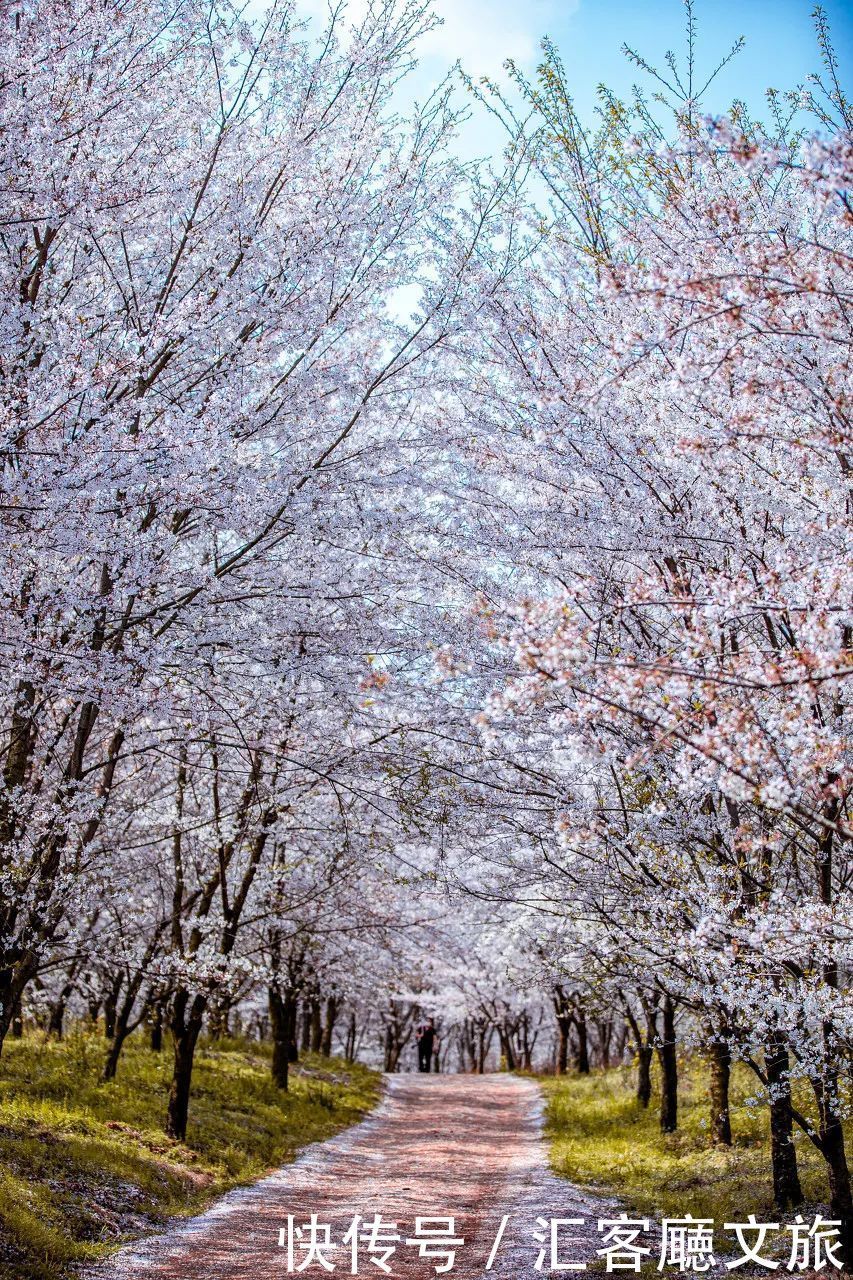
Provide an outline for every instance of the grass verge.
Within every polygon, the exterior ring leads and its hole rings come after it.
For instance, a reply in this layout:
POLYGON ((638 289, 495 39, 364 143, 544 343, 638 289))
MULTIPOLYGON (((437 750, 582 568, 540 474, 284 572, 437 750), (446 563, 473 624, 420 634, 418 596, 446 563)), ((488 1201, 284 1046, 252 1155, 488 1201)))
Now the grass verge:
POLYGON ((79 1263, 96 1259, 122 1241, 157 1229, 169 1216, 194 1214, 229 1188, 255 1180, 294 1157, 307 1144, 325 1139, 363 1117, 379 1100, 380 1076, 364 1067, 308 1055, 293 1069, 289 1093, 282 1093, 270 1082, 268 1046, 237 1039, 199 1045, 186 1144, 167 1139, 162 1131, 171 1067, 169 1045, 158 1055, 134 1036, 127 1044, 115 1082, 99 1083, 105 1048, 102 1036, 78 1029, 59 1044, 35 1033, 21 1041, 7 1040, 0 1061, 0 1279, 5 1280, 61 1280, 79 1263))
MULTIPOLYGON (((779 1219, 773 1205, 770 1152, 766 1106, 755 1105, 756 1081, 749 1069, 739 1064, 733 1070, 731 1093, 732 1148, 713 1147, 709 1142, 707 1080, 704 1063, 695 1059, 679 1063, 679 1131, 667 1136, 660 1132, 656 1097, 647 1110, 635 1098, 635 1072, 627 1066, 580 1076, 546 1078, 541 1081, 546 1100, 546 1130, 554 1172, 586 1188, 617 1196, 631 1212, 654 1219, 683 1217, 687 1214, 716 1221, 718 1253, 734 1247, 720 1230, 725 1222, 743 1222, 751 1211, 760 1221, 792 1221, 793 1212, 779 1219)), ((826 1214, 827 1187, 824 1163, 808 1139, 797 1130, 795 1137, 801 1181, 807 1205, 801 1210, 807 1219, 819 1208, 826 1214)))

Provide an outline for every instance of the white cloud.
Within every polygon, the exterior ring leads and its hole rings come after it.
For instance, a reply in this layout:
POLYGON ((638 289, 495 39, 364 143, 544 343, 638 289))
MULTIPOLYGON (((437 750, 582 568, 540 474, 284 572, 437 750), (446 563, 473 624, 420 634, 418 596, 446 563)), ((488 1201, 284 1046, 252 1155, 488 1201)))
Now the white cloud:
MULTIPOLYGON (((398 90, 398 102, 403 109, 414 99, 423 100, 458 62, 466 73, 476 80, 486 76, 506 84, 503 64, 510 58, 527 72, 532 71, 539 59, 541 37, 565 29, 565 23, 578 10, 581 0, 433 0, 433 10, 441 22, 423 38, 418 47, 419 68, 398 90)), ((456 101, 472 108, 471 118, 464 124, 457 142, 457 151, 465 158, 498 156, 507 140, 500 126, 483 108, 460 93, 456 101)), ((329 15, 329 0, 296 0, 296 13, 322 23, 329 15)), ((357 23, 364 15, 371 0, 348 0, 343 21, 357 23)), ((266 0, 250 0, 251 5, 263 6, 266 0)))
POLYGON ((557 16, 563 19, 577 8, 578 0, 527 0, 526 4, 514 0, 435 0, 435 12, 444 21, 423 42, 423 53, 451 64, 458 59, 466 72, 474 77, 499 75, 504 62, 509 58, 528 68, 534 65, 539 55, 539 42, 557 16))
MULTIPOLYGON (((422 42, 420 52, 423 58, 433 60, 445 68, 459 61, 466 72, 474 77, 498 75, 508 57, 530 69, 538 59, 540 39, 556 21, 564 21, 578 8, 579 0, 442 0, 433 0, 433 7, 441 22, 422 42)), ((328 0, 298 0, 297 9, 307 16, 324 19, 329 11, 328 0)), ((369 0, 348 0, 347 15, 351 21, 357 21, 365 14, 369 0)))

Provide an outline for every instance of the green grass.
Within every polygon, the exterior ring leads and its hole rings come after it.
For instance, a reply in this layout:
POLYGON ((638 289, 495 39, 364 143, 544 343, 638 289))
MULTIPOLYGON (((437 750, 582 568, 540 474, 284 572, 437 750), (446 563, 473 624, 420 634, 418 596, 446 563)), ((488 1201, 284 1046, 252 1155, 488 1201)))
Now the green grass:
MULTIPOLYGON (((735 1066, 731 1087, 733 1147, 715 1149, 709 1142, 706 1068, 699 1059, 679 1063, 679 1131, 671 1135, 660 1134, 657 1096, 646 1111, 635 1101, 635 1072, 628 1067, 597 1072, 587 1077, 569 1076, 542 1080, 546 1101, 546 1133, 549 1140, 553 1171, 587 1188, 616 1195, 630 1210, 652 1218, 692 1216, 714 1219, 720 1228, 725 1221, 742 1221, 750 1211, 769 1221, 790 1221, 794 1214, 775 1217, 766 1106, 748 1105, 756 1092, 756 1080, 747 1067, 735 1066)), ((828 1192, 823 1162, 808 1139, 797 1131, 795 1135, 803 1193, 809 1206, 825 1205, 828 1192)), ((726 1238, 718 1228, 717 1242, 723 1252, 726 1238)))
POLYGON ((170 1216, 192 1214, 234 1185, 250 1182, 293 1158, 304 1145, 327 1138, 366 1115, 379 1098, 380 1076, 364 1067, 308 1055, 293 1071, 288 1094, 276 1090, 269 1077, 269 1046, 234 1039, 198 1046, 186 1144, 175 1143, 162 1134, 171 1063, 169 1045, 157 1055, 137 1036, 127 1043, 116 1080, 106 1085, 98 1081, 105 1050, 102 1036, 78 1029, 60 1044, 35 1033, 21 1041, 7 1040, 0 1061, 0 1279, 5 1280, 61 1280, 74 1264, 99 1257, 122 1240, 154 1230, 170 1216))

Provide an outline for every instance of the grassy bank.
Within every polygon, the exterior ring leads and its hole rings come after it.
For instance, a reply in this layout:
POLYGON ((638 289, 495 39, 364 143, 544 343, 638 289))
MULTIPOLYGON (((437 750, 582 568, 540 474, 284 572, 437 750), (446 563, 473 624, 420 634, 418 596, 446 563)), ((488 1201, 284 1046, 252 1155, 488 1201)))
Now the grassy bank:
POLYGON ((101 1036, 77 1031, 60 1044, 35 1035, 5 1044, 0 1062, 0 1279, 5 1280, 60 1280, 72 1264, 101 1256, 118 1241, 153 1230, 170 1216, 194 1213, 233 1185, 252 1181, 291 1159, 306 1144, 327 1138, 362 1117, 379 1097, 379 1075, 365 1068, 309 1055, 293 1072, 290 1092, 284 1095, 270 1083, 268 1048, 255 1042, 227 1041, 199 1046, 186 1144, 167 1140, 162 1131, 171 1062, 168 1045, 157 1055, 135 1036, 127 1045, 116 1082, 98 1083, 105 1047, 101 1036))
MULTIPOLYGON (((695 1060, 680 1064, 679 1131, 669 1136, 660 1133, 656 1097, 646 1111, 639 1106, 634 1096, 635 1072, 626 1067, 583 1077, 550 1078, 542 1081, 547 1103, 546 1122, 554 1171, 586 1187, 616 1194, 631 1209, 652 1217, 680 1217, 688 1213, 718 1221, 741 1221, 750 1211, 774 1221, 769 1140, 766 1107, 748 1105, 756 1090, 755 1078, 744 1066, 735 1067, 731 1089, 733 1147, 715 1148, 709 1145, 707 1079, 703 1063, 695 1060)), ((810 1204, 825 1204, 827 1189, 823 1162, 806 1137, 797 1131, 796 1142, 803 1192, 810 1204)))

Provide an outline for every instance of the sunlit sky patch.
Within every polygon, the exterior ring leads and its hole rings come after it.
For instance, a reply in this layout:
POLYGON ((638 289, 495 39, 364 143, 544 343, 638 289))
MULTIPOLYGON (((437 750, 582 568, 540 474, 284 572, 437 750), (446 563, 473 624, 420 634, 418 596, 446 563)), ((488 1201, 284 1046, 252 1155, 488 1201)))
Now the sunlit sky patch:
MULTIPOLYGON (((543 35, 556 42, 566 67, 569 85, 582 116, 592 120, 598 84, 603 83, 622 96, 643 76, 622 54, 623 43, 633 47, 651 63, 662 66, 668 48, 682 59, 685 47, 685 14, 681 0, 435 0, 435 9, 443 24, 424 40, 416 87, 422 95, 459 61, 469 76, 501 79, 507 57, 529 72, 535 69, 543 35)), ((743 98, 756 116, 761 119, 765 89, 788 90, 802 84, 811 72, 822 70, 811 14, 811 0, 697 0, 695 12, 698 26, 697 59, 700 80, 705 79, 741 35, 746 46, 714 82, 702 105, 711 114, 723 114, 735 97, 743 98)), ((853 4, 848 0, 824 0, 847 85, 853 78, 853 4)), ((466 153, 488 155, 498 152, 504 139, 486 111, 475 109, 460 144, 466 153)), ((326 0, 298 0, 304 10, 318 15, 327 12, 326 0)), ((363 0, 354 0, 353 10, 363 6, 363 0)))

